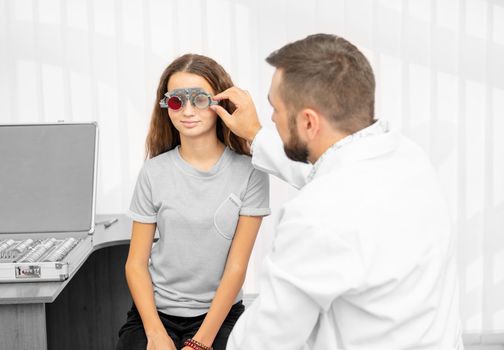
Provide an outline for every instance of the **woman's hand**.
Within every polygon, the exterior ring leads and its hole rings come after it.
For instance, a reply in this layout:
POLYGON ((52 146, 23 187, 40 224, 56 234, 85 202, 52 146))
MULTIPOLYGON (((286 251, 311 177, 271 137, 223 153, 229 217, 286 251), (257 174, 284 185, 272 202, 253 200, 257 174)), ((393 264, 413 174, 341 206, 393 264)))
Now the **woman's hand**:
POLYGON ((147 335, 147 349, 145 350, 177 350, 175 345, 173 341, 169 336, 166 331, 164 332, 155 333, 147 335))

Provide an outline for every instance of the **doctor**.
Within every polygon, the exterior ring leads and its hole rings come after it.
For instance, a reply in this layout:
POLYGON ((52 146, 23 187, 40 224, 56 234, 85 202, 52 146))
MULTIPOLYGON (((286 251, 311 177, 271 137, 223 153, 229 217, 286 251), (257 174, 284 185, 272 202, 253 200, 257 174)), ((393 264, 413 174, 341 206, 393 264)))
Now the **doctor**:
POLYGON ((272 118, 283 144, 285 156, 275 135, 261 127, 252 101, 248 93, 235 87, 217 95, 215 99, 229 99, 238 107, 232 116, 218 106, 213 107, 232 131, 252 142, 254 165, 284 179, 301 189, 295 198, 284 205, 280 212, 271 254, 265 259, 258 297, 236 324, 228 343, 227 350, 366 349, 438 349, 447 350, 462 349, 458 294, 455 238, 434 171, 425 153, 415 144, 396 131, 390 130, 385 122, 374 119, 374 102, 375 80, 369 62, 357 48, 342 38, 333 35, 317 34, 289 44, 272 53, 266 61, 275 67, 268 98, 273 108, 272 118))

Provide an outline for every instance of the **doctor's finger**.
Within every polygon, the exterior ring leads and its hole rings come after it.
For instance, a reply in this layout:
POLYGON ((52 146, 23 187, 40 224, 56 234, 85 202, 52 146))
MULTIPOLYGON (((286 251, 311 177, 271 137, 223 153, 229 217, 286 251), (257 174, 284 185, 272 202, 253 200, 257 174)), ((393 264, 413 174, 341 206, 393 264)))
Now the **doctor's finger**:
POLYGON ((235 86, 232 87, 212 97, 215 100, 229 99, 233 103, 238 106, 241 101, 248 96, 243 90, 235 86))

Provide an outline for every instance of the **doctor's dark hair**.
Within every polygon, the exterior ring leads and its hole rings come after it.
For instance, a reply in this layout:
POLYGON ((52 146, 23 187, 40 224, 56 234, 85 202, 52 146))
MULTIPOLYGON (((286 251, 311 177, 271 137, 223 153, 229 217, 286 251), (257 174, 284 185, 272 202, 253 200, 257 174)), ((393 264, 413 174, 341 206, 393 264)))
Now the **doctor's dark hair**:
MULTIPOLYGON (((180 144, 180 134, 171 121, 168 114, 168 110, 160 107, 159 102, 167 91, 168 86, 168 82, 172 75, 178 72, 185 72, 195 74, 205 79, 213 89, 213 93, 217 94, 233 86, 233 83, 229 75, 222 66, 212 59, 203 55, 193 54, 186 54, 174 60, 164 71, 161 76, 157 90, 155 103, 146 142, 146 148, 145 159, 152 158, 160 154, 173 149, 180 144)), ((251 155, 247 141, 232 133, 218 116, 217 121, 216 130, 218 139, 231 149, 239 154, 251 155)), ((231 114, 236 108, 229 100, 224 100, 218 103, 231 114)))
POLYGON ((290 115, 294 115, 304 108, 311 108, 327 116, 332 125, 342 131, 350 134, 369 126, 374 122, 374 105, 375 81, 372 69, 367 59, 356 47, 346 40, 338 36, 327 34, 316 34, 286 45, 278 50, 271 53, 266 60, 269 64, 282 71, 282 79, 279 93, 290 115))

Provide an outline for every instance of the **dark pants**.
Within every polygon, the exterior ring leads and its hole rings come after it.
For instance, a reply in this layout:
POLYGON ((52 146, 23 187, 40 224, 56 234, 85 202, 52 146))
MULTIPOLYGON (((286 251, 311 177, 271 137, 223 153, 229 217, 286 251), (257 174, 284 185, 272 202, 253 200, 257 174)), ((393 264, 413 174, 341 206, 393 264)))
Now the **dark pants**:
MULTIPOLYGON (((127 316, 127 321, 122 327, 119 332, 119 339, 116 350, 145 350, 147 346, 147 340, 141 318, 134 304, 127 316)), ((158 312, 161 320, 168 334, 176 345, 177 349, 181 349, 185 340, 193 337, 203 322, 206 314, 193 317, 181 317, 168 315, 158 312)), ((227 341, 232 329, 245 308, 241 301, 233 305, 231 309, 218 332, 212 345, 215 350, 225 350, 227 341)))

